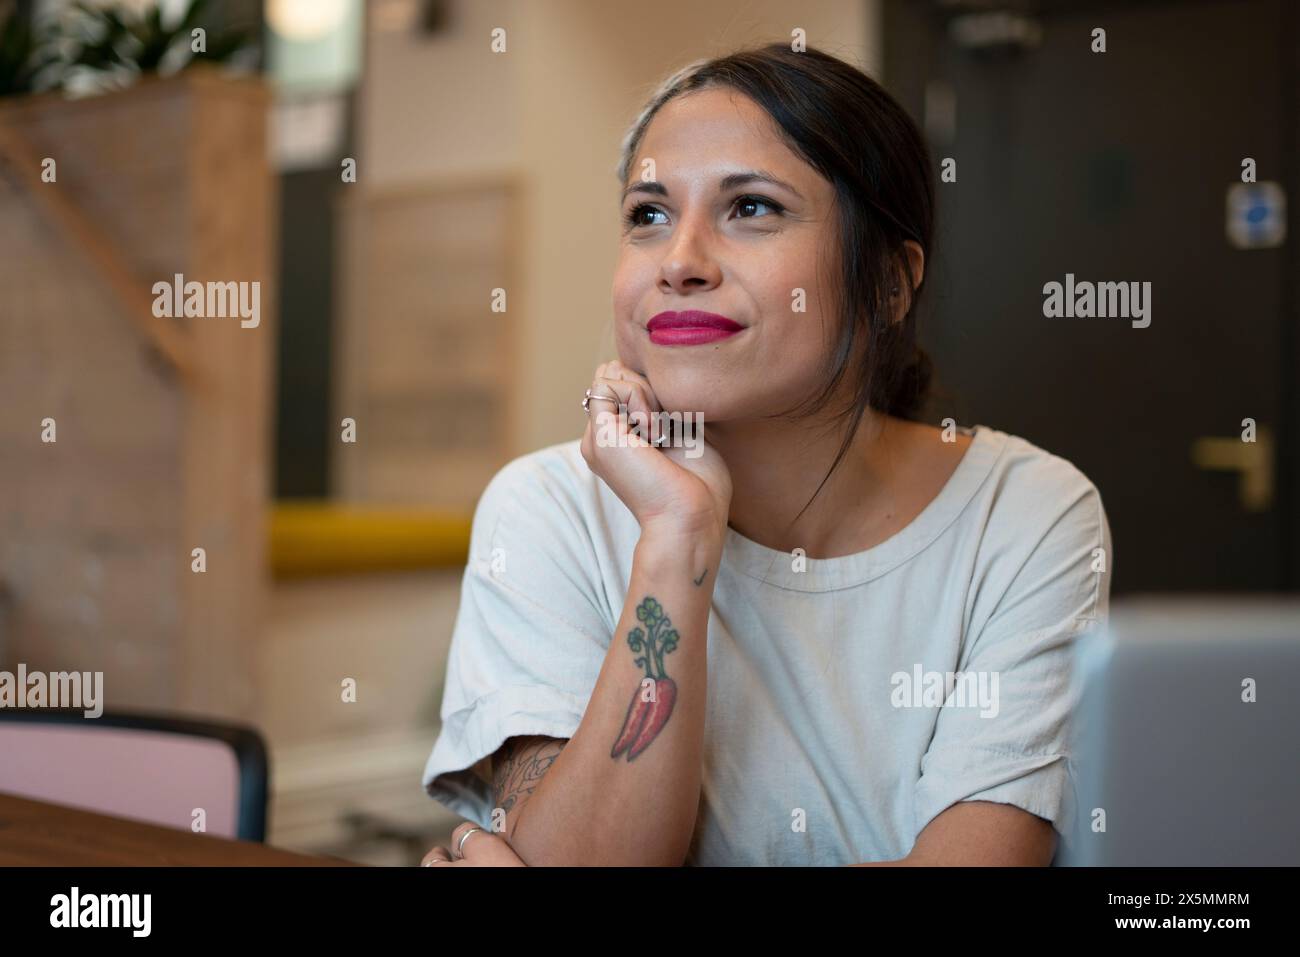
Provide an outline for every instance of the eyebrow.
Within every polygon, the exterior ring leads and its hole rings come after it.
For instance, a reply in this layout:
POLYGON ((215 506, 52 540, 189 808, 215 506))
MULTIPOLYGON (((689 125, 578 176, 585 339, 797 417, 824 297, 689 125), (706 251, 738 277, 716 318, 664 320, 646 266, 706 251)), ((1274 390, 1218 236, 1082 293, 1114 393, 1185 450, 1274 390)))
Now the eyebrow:
MULTIPOLYGON (((764 183, 785 189, 800 199, 804 199, 801 193, 790 184, 762 170, 748 170, 731 173, 723 177, 719 184, 719 192, 724 193, 738 187, 755 183, 764 183)), ((644 192, 662 196, 668 196, 668 188, 659 181, 638 181, 626 187, 622 193, 620 204, 625 201, 630 194, 637 192, 644 192)))

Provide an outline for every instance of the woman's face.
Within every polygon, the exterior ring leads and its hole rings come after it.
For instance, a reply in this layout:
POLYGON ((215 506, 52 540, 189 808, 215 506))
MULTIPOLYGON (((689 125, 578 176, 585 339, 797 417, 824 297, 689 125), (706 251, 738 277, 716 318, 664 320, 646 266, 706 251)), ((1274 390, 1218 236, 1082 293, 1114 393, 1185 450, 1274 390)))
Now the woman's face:
POLYGON ((821 389, 826 352, 834 338, 838 242, 832 186, 781 141, 770 118, 755 102, 731 89, 708 89, 672 99, 652 119, 631 165, 622 206, 623 228, 613 287, 616 344, 620 361, 646 376, 665 410, 702 414, 706 423, 750 418, 787 410, 821 389), (744 328, 729 335, 671 328, 683 311, 699 311, 725 317, 744 328))

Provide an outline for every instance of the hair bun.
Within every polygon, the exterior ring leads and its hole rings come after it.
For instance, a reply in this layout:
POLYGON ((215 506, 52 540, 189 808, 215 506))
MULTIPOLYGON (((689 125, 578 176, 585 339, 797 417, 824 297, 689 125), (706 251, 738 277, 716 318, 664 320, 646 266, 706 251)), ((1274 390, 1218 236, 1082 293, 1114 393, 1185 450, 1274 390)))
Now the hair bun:
POLYGON ((920 411, 928 399, 934 371, 934 364, 928 353, 921 346, 916 346, 911 357, 899 371, 897 384, 888 413, 900 418, 914 418, 920 411))

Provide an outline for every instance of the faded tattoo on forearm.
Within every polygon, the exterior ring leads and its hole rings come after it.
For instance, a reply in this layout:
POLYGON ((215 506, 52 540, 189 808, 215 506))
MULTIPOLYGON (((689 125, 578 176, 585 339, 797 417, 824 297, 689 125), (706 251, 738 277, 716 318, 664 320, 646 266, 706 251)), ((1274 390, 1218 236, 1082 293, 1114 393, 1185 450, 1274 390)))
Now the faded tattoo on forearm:
POLYGON ((501 809, 507 814, 532 793, 567 743, 568 739, 540 739, 527 737, 510 738, 492 762, 493 789, 495 806, 501 809))

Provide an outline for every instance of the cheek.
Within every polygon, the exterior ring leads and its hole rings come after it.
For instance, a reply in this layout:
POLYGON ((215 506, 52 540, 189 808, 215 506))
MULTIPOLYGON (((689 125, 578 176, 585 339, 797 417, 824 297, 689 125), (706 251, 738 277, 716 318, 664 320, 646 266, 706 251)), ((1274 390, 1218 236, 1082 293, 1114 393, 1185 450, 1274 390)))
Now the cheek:
POLYGON ((623 256, 617 265, 614 274, 612 288, 612 301, 615 345, 618 358, 634 370, 644 372, 644 363, 646 336, 638 321, 647 317, 639 317, 638 306, 644 302, 648 288, 653 283, 653 274, 638 267, 635 261, 623 256))
POLYGON ((616 308, 623 308, 630 311, 654 286, 656 275, 656 263, 646 251, 630 243, 625 241, 620 246, 612 277, 612 295, 616 308))
POLYGON ((834 302, 827 298, 826 281, 819 281, 814 257, 796 255, 767 262, 765 271, 752 272, 748 281, 764 323, 765 346, 778 349, 791 363, 806 366, 829 349, 831 332, 837 325, 834 302))
POLYGON ((647 359, 645 333, 629 320, 620 320, 615 323, 615 351, 618 358, 622 363, 631 369, 644 375, 649 372, 646 366, 647 359))
POLYGON ((811 308, 808 312, 791 312, 787 303, 784 313, 769 320, 764 331, 761 354, 758 362, 766 371, 762 377, 767 389, 782 396, 785 401, 805 393, 816 386, 824 374, 827 357, 827 347, 820 317, 814 314, 811 308))
POLYGON ((749 271, 748 285, 762 301, 764 313, 817 319, 823 312, 824 281, 819 281, 818 260, 801 245, 796 247, 786 247, 781 255, 774 255, 754 264, 755 268, 749 271))

